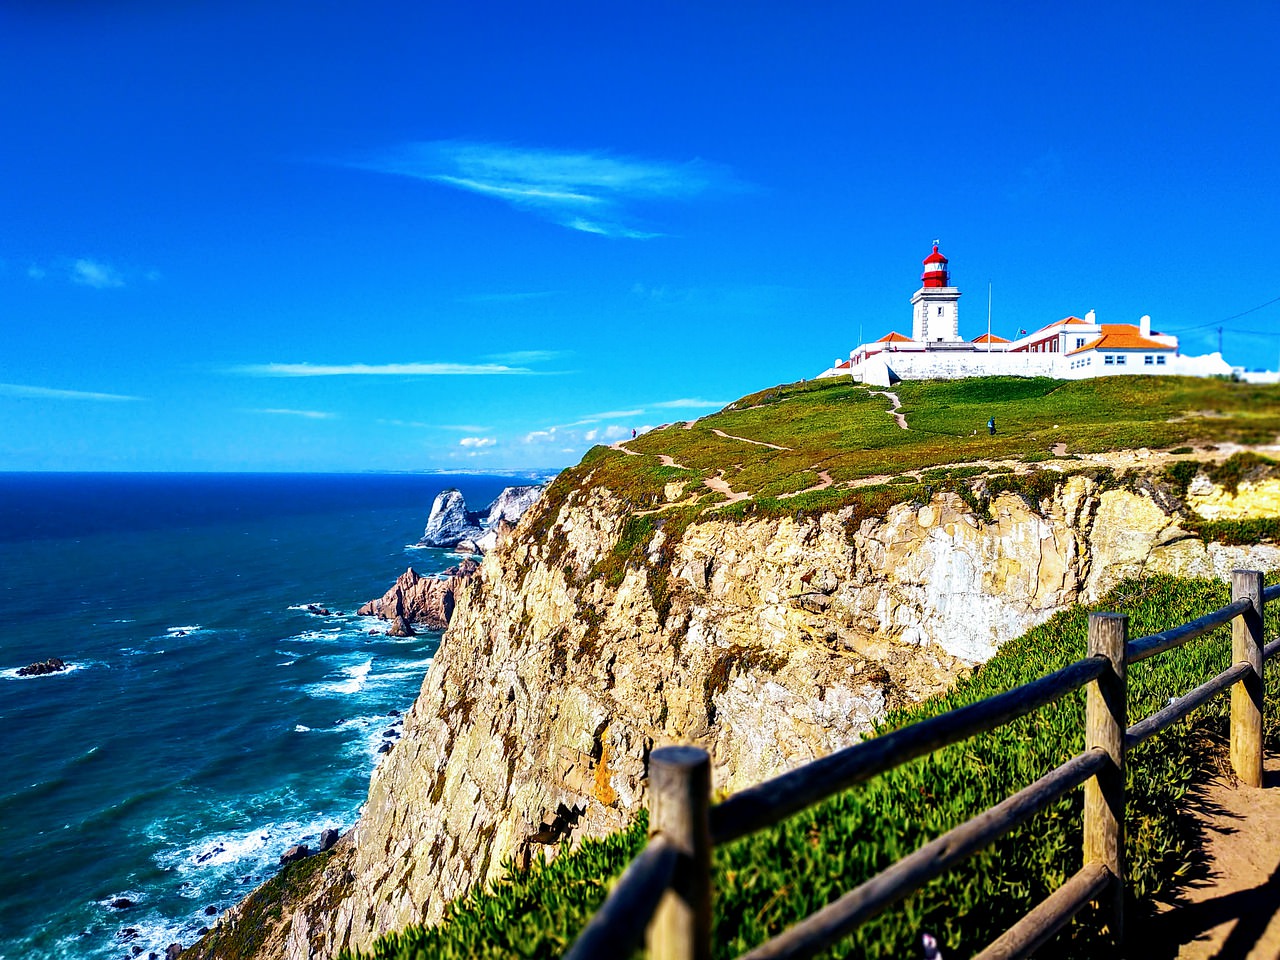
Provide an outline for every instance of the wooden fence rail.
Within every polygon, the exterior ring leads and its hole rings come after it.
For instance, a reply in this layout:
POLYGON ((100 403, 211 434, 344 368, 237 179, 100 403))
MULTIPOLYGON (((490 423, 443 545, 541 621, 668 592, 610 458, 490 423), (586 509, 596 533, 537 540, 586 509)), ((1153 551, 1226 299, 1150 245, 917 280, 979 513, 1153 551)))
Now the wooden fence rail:
POLYGON ((1263 646, 1264 603, 1280 599, 1280 585, 1264 588, 1260 572, 1236 570, 1232 576, 1232 601, 1225 607, 1175 628, 1129 642, 1126 615, 1090 614, 1088 656, 1029 684, 844 749, 745 790, 712 808, 709 756, 695 747, 665 747, 651 753, 649 771, 651 841, 627 870, 566 955, 566 960, 620 960, 647 939, 654 960, 709 960, 711 953, 711 849, 769 826, 832 795, 935 750, 1009 723, 1086 686, 1085 750, 1011 796, 932 841, 740 958, 746 960, 810 957, 1011 830, 1072 789, 1084 784, 1083 868, 980 953, 977 960, 1011 960, 1025 957, 1050 939, 1089 902, 1100 903, 1115 941, 1123 938, 1125 752, 1186 716, 1220 693, 1231 690, 1231 762, 1238 777, 1248 785, 1262 785, 1263 663, 1280 652, 1280 638, 1263 646), (1229 622, 1232 626, 1232 667, 1130 727, 1127 704, 1127 666, 1185 644, 1229 622))

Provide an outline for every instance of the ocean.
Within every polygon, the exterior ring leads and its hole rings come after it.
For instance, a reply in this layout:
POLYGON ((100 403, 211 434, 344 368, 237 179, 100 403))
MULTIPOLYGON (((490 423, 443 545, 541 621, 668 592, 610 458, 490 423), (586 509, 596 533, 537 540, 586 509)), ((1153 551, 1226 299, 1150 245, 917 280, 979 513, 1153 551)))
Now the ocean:
POLYGON ((423 574, 439 572, 459 559, 446 551, 414 548, 437 492, 458 486, 472 510, 485 506, 504 486, 532 479, 449 475, 0 474, 0 827, 0 959, 145 957, 176 941, 188 946, 224 910, 273 873, 282 851, 299 842, 316 848, 323 828, 347 829, 355 822, 383 741, 393 740, 439 645, 438 633, 400 639, 371 634, 387 624, 353 613, 359 605, 382 594, 409 564, 423 574), (67 672, 19 678, 17 668, 52 657, 68 662, 67 672))

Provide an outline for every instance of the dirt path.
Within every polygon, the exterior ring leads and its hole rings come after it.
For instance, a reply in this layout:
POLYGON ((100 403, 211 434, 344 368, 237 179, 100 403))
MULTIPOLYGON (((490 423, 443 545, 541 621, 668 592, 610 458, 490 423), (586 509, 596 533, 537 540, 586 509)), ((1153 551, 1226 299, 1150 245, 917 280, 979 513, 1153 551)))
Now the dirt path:
POLYGON ((896 393, 884 391, 869 391, 871 396, 879 395, 888 399, 893 403, 893 407, 887 412, 895 418, 895 419, 900 428, 905 430, 909 429, 905 416, 900 413, 901 403, 899 398, 896 393))
POLYGON ((821 471, 818 473, 819 483, 803 490, 778 495, 777 499, 785 499, 794 497, 804 493, 816 492, 829 488, 832 484, 832 479, 827 471, 821 471))
POLYGON ((713 429, 712 432, 721 437, 727 439, 736 440, 777 450, 784 451, 789 451, 791 448, 761 441, 753 440, 748 438, 729 435, 718 429, 713 429))
MULTIPOLYGON (((735 492, 723 478, 723 470, 714 478, 709 478, 704 480, 704 485, 709 488, 726 496, 728 504, 750 498, 750 494, 745 492, 735 492)), ((721 506, 724 504, 718 504, 715 506, 721 506)))
POLYGON ((1139 955, 1157 960, 1276 960, 1280 955, 1280 758, 1266 759, 1263 788, 1245 787, 1229 776, 1213 780, 1191 800, 1206 830, 1208 865, 1201 878, 1193 881, 1178 902, 1162 909, 1148 929, 1135 929, 1129 942, 1143 944, 1139 955))

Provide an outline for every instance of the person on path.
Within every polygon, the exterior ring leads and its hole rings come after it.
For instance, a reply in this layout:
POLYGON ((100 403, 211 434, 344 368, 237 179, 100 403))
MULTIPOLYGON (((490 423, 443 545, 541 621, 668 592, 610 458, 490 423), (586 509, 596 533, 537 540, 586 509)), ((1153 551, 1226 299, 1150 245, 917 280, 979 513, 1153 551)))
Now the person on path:
POLYGON ((989 419, 987 426, 988 426, 989 434, 993 436, 996 434, 996 426, 994 417, 989 419))
POLYGON ((631 433, 631 439, 635 439, 637 435, 637 432, 635 428, 632 428, 631 433))

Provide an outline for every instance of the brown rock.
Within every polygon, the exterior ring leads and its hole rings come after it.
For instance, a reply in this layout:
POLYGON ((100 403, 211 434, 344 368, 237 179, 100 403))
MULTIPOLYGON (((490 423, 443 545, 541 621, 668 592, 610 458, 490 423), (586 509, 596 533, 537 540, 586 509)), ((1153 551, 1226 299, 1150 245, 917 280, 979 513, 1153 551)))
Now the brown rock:
POLYGON ((381 598, 369 602, 359 608, 358 614, 393 621, 389 634, 395 636, 413 636, 412 625, 431 630, 443 630, 447 626, 455 605, 455 593, 475 575, 479 567, 475 560, 465 559, 458 566, 447 569, 444 578, 423 577, 410 567, 397 580, 391 589, 381 598), (409 632, 397 632, 400 620, 409 632))
POLYGON ((280 858, 280 865, 284 866, 299 861, 308 857, 311 853, 308 846, 304 844, 299 844, 288 848, 280 858))

